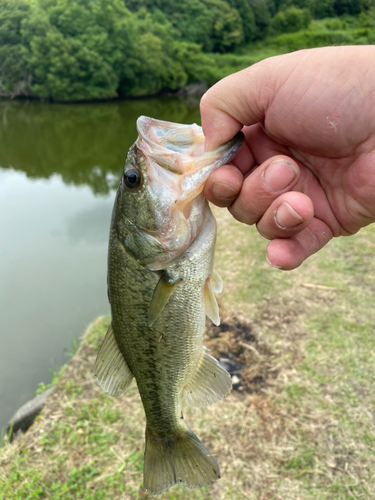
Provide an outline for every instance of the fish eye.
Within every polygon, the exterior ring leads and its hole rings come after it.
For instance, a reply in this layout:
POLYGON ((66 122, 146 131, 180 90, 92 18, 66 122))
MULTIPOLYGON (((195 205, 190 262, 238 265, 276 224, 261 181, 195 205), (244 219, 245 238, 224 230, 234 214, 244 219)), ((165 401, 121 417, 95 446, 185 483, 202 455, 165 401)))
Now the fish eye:
POLYGON ((133 190, 139 187, 141 183, 142 177, 141 179, 141 175, 138 170, 134 169, 128 169, 128 170, 124 172, 123 177, 125 185, 130 189, 133 190))

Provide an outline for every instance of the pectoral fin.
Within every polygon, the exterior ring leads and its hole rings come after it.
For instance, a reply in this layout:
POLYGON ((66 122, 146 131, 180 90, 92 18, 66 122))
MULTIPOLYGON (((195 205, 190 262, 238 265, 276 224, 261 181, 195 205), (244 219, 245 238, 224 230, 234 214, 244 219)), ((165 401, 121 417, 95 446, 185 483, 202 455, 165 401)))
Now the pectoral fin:
POLYGON ((210 318, 215 325, 220 325, 219 308, 217 302, 210 279, 209 277, 204 285, 203 296, 204 302, 206 315, 210 318))
POLYGON ((222 291, 223 286, 223 282, 220 276, 216 270, 214 269, 210 277, 210 280, 213 292, 216 293, 221 293, 222 291))
POLYGON ((148 326, 152 326, 160 314, 163 310, 169 299, 171 295, 175 289, 178 283, 182 279, 174 279, 170 277, 166 271, 162 271, 161 277, 154 291, 153 296, 151 302, 149 313, 148 326))
POLYGON ((203 347, 196 370, 193 375, 190 381, 184 389, 184 394, 186 402, 191 406, 196 407, 201 407, 208 406, 217 402, 224 398, 231 390, 232 386, 231 378, 229 374, 219 363, 215 358, 208 354, 207 349, 203 347))
POLYGON ((95 378, 98 384, 103 390, 105 392, 113 396, 120 396, 130 384, 133 378, 133 375, 128 366, 117 344, 111 323, 108 329, 107 333, 97 355, 94 370, 95 378))

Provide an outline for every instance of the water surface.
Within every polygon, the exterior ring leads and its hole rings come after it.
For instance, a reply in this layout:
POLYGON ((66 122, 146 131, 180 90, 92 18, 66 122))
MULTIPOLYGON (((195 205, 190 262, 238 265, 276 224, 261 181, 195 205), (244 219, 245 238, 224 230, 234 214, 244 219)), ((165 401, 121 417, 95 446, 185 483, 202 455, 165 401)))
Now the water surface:
POLYGON ((34 396, 39 382, 49 383, 51 379, 51 370, 57 371, 67 360, 74 340, 83 333, 87 325, 99 315, 110 313, 106 292, 106 258, 110 216, 116 187, 121 174, 127 151, 136 138, 135 121, 142 114, 180 123, 191 123, 200 121, 197 103, 185 103, 177 99, 166 98, 93 104, 66 105, 31 102, 0 102, 0 394, 0 428, 4 426, 17 408, 34 396))

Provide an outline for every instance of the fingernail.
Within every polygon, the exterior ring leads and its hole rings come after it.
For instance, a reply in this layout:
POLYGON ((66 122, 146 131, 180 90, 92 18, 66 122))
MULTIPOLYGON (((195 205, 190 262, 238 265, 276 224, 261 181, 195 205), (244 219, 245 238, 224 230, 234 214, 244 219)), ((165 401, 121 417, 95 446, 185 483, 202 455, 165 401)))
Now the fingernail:
POLYGON ((283 229, 289 229, 295 227, 303 222, 303 218, 286 202, 282 202, 278 208, 275 214, 275 221, 278 226, 283 229))
POLYGON ((297 176, 297 172, 293 164, 286 160, 280 159, 272 162, 263 173, 264 182, 267 188, 271 192, 278 192, 283 190, 288 187, 297 176))
POLYGON ((234 198, 238 195, 238 191, 227 185, 223 184, 219 182, 215 182, 213 185, 212 190, 213 194, 218 198, 225 201, 230 200, 234 198))

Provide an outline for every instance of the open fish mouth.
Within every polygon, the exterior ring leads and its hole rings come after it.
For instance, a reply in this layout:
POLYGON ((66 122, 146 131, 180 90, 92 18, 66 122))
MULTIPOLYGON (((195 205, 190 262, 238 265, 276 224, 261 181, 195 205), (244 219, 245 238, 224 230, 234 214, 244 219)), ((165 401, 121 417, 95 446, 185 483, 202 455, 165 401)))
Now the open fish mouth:
POLYGON ((212 151, 205 151, 205 138, 201 127, 195 124, 189 125, 178 124, 141 116, 137 121, 138 137, 130 155, 134 164, 141 170, 144 181, 142 189, 147 195, 152 212, 153 223, 149 224, 150 218, 144 218, 134 222, 143 243, 147 241, 155 248, 158 246, 165 251, 156 261, 147 264, 150 269, 156 270, 164 268, 166 264, 172 261, 184 252, 198 235, 205 220, 206 212, 205 207, 206 201, 202 193, 206 180, 214 170, 233 159, 241 147, 244 139, 242 132, 238 133, 232 140, 212 151))
POLYGON ((229 162, 235 157, 242 145, 244 137, 241 131, 230 141, 212 151, 205 151, 205 138, 202 128, 196 124, 189 125, 177 124, 142 116, 137 119, 137 128, 139 135, 137 142, 137 146, 150 161, 154 162, 165 170, 175 174, 179 180, 180 194, 178 202, 187 201, 198 195, 203 189, 205 181, 213 171, 222 165, 229 162))
POLYGON ((177 124, 169 122, 158 120, 144 116, 140 116, 137 121, 137 128, 139 135, 137 144, 144 154, 164 168, 176 174, 182 174, 194 168, 195 166, 195 158, 204 154, 204 150, 205 138, 203 134, 202 128, 195 124, 189 125, 177 124))

